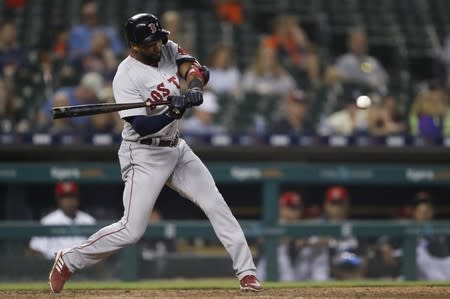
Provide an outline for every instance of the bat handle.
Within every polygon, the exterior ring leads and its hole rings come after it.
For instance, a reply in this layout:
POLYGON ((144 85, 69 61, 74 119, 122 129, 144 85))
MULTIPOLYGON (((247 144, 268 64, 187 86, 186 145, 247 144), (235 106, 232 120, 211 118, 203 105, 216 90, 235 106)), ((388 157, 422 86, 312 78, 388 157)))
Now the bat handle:
POLYGON ((151 108, 152 109, 156 108, 156 106, 166 105, 170 105, 171 103, 172 96, 169 96, 167 101, 153 102, 150 101, 150 99, 147 99, 145 103, 147 107, 151 108))

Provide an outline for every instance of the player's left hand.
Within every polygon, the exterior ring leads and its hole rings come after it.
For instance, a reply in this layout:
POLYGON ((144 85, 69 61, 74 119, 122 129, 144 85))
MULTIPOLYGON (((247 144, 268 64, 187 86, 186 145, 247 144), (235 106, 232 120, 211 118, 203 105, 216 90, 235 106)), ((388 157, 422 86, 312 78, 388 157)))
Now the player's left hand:
POLYGON ((188 102, 189 106, 200 106, 203 102, 203 93, 201 88, 197 87, 193 87, 189 89, 185 95, 188 102))

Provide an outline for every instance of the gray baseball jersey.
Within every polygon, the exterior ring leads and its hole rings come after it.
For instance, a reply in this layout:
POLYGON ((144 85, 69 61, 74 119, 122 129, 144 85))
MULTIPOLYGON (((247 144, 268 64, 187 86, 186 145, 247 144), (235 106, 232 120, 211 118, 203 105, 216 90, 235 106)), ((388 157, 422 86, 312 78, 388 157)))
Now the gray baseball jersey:
MULTIPOLYGON (((178 121, 174 121, 159 131, 148 136, 139 136, 126 121, 123 132, 123 140, 119 150, 119 158, 122 175, 125 185, 123 195, 124 214, 120 221, 103 228, 91 236, 81 245, 63 250, 63 259, 71 272, 97 263, 118 250, 139 240, 147 228, 149 216, 161 189, 166 184, 199 206, 209 219, 218 237, 231 257, 237 277, 241 279, 247 275, 255 275, 256 270, 249 248, 242 230, 217 188, 211 175, 206 167, 182 138, 176 146, 166 147, 143 144, 138 141, 143 138, 173 138, 178 132, 178 121)), ((190 57, 174 43, 170 41, 162 47, 162 56, 158 67, 146 65, 131 57, 127 57, 120 65, 113 82, 114 97, 118 103, 144 101, 149 98, 155 101, 162 101, 169 95, 179 95, 177 71, 177 60, 190 57)), ((164 108, 160 107, 152 110, 142 108, 120 111, 121 117, 164 113, 164 108)))
MULTIPOLYGON (((112 85, 116 103, 123 103, 144 102, 148 99, 153 102, 165 101, 168 95, 180 95, 180 88, 176 61, 194 59, 179 48, 177 44, 169 40, 162 48, 161 53, 161 60, 157 68, 141 63, 130 55, 120 63, 112 85)), ((129 123, 125 122, 122 134, 123 139, 133 141, 150 137, 171 137, 175 136, 178 130, 178 119, 157 132, 147 136, 139 136, 129 123)), ((156 109, 144 108, 139 108, 119 111, 119 115, 123 118, 130 116, 142 115, 147 116, 164 113, 167 108, 166 106, 156 106, 156 109)))

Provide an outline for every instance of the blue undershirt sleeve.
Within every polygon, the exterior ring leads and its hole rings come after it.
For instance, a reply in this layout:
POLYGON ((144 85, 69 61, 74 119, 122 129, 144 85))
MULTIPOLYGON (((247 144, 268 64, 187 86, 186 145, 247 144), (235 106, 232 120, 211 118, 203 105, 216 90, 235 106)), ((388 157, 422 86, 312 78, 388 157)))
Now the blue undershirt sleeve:
POLYGON ((140 136, 144 136, 158 132, 160 130, 175 120, 164 113, 159 115, 153 116, 133 116, 124 118, 124 120, 131 124, 133 128, 140 136))

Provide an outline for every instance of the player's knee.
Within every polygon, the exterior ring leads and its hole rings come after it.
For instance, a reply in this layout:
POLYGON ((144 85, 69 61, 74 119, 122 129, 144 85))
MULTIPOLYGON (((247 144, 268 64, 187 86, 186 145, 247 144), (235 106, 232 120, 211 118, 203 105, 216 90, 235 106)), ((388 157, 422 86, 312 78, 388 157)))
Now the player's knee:
POLYGON ((132 230, 128 229, 128 240, 127 240, 129 244, 134 244, 138 242, 142 237, 145 231, 146 230, 132 230))

